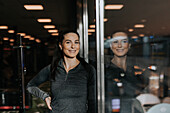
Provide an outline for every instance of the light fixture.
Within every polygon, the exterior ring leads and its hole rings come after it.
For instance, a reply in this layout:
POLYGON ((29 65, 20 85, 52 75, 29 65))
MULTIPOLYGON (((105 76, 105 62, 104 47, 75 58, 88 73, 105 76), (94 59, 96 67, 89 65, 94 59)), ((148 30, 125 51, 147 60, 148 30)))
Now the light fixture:
POLYGON ((133 26, 136 28, 144 28, 144 24, 137 24, 133 26))
POLYGON ((88 27, 92 28, 95 28, 95 25, 91 25, 88 27))
POLYGON ((8 40, 11 42, 12 42, 16 41, 13 39, 8 40))
POLYGON ((29 38, 29 40, 36 40, 34 39, 36 38, 33 37, 29 38))
POLYGON ((3 41, 4 40, 6 41, 10 39, 7 37, 3 37, 3 41))
POLYGON ((54 36, 58 36, 60 34, 58 33, 53 33, 50 35, 54 36))
POLYGON ((47 23, 52 22, 52 20, 48 18, 43 18, 45 19, 37 19, 37 21, 41 23, 44 23, 49 22, 47 23))
POLYGON ((59 31, 55 29, 53 30, 48 30, 49 33, 55 33, 59 31))
POLYGON ((24 8, 27 10, 43 10, 44 9, 42 5, 24 5, 24 8))
POLYGON ((46 29, 55 28, 55 25, 44 25, 45 30, 46 29))
POLYGON ((0 29, 8 29, 8 26, 0 26, 0 29))
POLYGON ((135 39, 139 38, 137 37, 139 36, 133 36, 130 38, 135 39))
POLYGON ((27 34, 25 33, 17 33, 17 35, 24 36, 27 34))
POLYGON ((40 43, 42 41, 39 39, 34 40, 38 43, 40 43))
POLYGON ((88 32, 95 32, 95 29, 88 29, 88 32))
POLYGON ((133 29, 128 29, 129 32, 133 32, 135 30, 133 29))
POLYGON ((16 31, 12 30, 8 30, 8 33, 14 33, 16 31))
POLYGON ((25 36, 23 37, 25 38, 31 38, 31 35, 27 35, 25 36))
POLYGON ((88 33, 88 35, 92 35, 92 33, 88 33))
POLYGON ((139 34, 140 37, 144 37, 146 35, 142 34, 139 34))
POLYGON ((104 18, 104 22, 107 22, 109 20, 106 18, 104 18))
POLYGON ((106 4, 105 9, 110 10, 118 10, 122 9, 124 5, 122 4, 109 4, 111 5, 107 5, 106 4))

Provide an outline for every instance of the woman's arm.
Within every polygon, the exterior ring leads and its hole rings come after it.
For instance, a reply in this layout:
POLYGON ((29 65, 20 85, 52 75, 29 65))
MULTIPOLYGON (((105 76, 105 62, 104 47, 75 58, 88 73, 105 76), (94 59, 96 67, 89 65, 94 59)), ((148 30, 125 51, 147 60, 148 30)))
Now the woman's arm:
POLYGON ((28 92, 35 96, 40 98, 44 100, 45 100, 46 97, 49 97, 48 93, 45 92, 41 90, 38 86, 43 83, 49 80, 50 72, 50 65, 49 65, 45 67, 31 80, 30 80, 28 84, 27 83, 27 88, 28 92))

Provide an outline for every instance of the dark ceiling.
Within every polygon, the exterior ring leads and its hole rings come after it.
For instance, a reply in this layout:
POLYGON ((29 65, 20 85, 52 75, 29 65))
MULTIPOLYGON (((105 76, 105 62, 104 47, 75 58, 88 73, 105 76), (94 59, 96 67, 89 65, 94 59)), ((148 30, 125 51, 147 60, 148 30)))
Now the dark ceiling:
MULTIPOLYGON (((51 24, 56 26, 56 29, 60 30, 75 29, 76 29, 76 0, 0 0, 0 15, 1 13, 0 20, 0 25, 6 25, 10 28, 8 29, 13 29, 17 31, 15 32, 23 32, 29 35, 33 36, 42 40, 51 37, 50 33, 48 33, 46 29, 43 28, 43 24, 44 25, 49 23, 38 23, 37 20, 39 18, 51 18, 52 20, 51 24), (27 11, 24 7, 25 4, 39 4, 43 5, 44 9, 43 11, 27 11)), ((5 36, 6 34, 4 30, 1 30, 1 34, 2 36, 2 32, 5 36)))
MULTIPOLYGON (((18 32, 23 32, 36 38, 40 38, 41 40, 45 40, 50 37, 52 37, 43 26, 44 24, 37 22, 37 18, 43 18, 48 17, 52 19, 51 24, 55 25, 58 30, 76 29, 76 0, 0 0, 0 25, 8 25, 10 29, 14 29, 18 32), (41 4, 45 7, 43 11, 28 11, 24 8, 24 4, 41 4)), ((105 0, 105 4, 124 4, 124 7, 120 10, 105 10, 105 17, 109 19, 105 24, 105 35, 110 35, 114 32, 118 30, 126 31, 127 32, 129 28, 134 28, 133 26, 138 23, 142 23, 146 26, 141 29, 134 29, 134 32, 129 33, 129 35, 140 35, 138 34, 152 35, 165 36, 170 35, 170 27, 169 23, 170 19, 170 0, 105 0)), ((95 15, 95 11, 94 2, 89 0, 88 2, 90 8, 89 15, 89 24, 94 24, 95 15)), ((1 37, 7 35, 6 30, 0 30, 1 37)))

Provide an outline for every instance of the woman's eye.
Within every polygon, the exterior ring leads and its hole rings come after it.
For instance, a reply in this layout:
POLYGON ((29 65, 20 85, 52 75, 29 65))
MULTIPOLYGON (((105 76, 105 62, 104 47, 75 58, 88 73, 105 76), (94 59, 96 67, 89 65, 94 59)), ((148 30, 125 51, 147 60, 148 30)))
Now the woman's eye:
POLYGON ((69 44, 71 42, 67 41, 66 40, 66 44, 69 44))
POLYGON ((128 41, 126 40, 121 41, 124 43, 128 43, 128 41))
POLYGON ((79 44, 79 41, 78 41, 76 42, 75 43, 75 44, 79 44))

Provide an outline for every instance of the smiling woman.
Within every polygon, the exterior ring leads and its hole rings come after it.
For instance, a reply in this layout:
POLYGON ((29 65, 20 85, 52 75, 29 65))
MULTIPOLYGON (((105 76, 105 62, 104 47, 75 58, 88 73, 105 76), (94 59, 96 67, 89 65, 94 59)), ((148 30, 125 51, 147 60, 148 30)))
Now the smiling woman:
POLYGON ((54 57, 51 65, 49 65, 44 68, 29 82, 27 86, 27 90, 32 94, 44 100, 46 103, 50 111, 50 113, 61 113, 59 112, 67 113, 65 112, 74 113, 95 113, 95 89, 96 85, 95 80, 96 72, 93 66, 85 62, 85 60, 81 59, 78 55, 80 47, 79 38, 79 34, 76 32, 71 31, 67 32, 63 32, 59 38, 58 44, 57 46, 59 47, 54 55, 54 57), (41 90, 41 89, 37 86, 49 80, 51 83, 51 95, 41 90))

